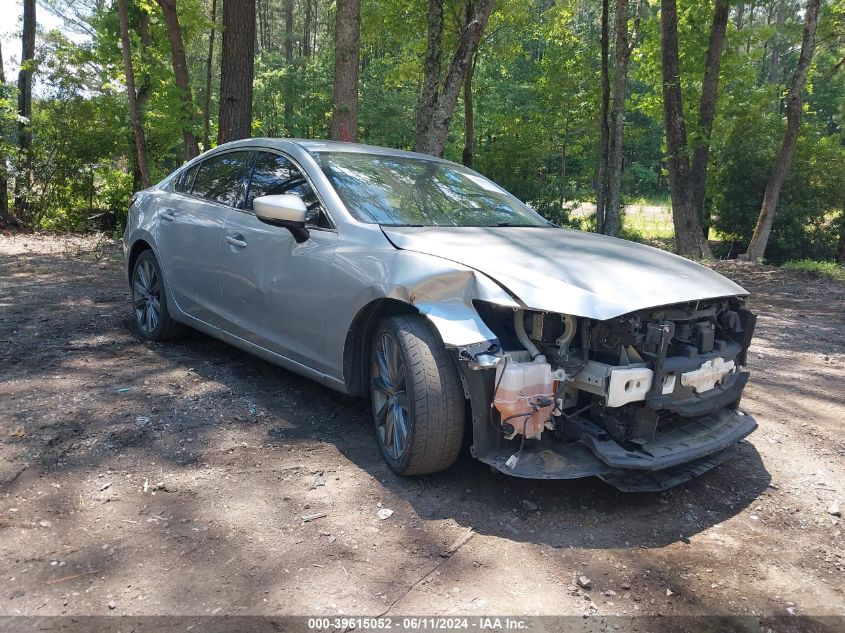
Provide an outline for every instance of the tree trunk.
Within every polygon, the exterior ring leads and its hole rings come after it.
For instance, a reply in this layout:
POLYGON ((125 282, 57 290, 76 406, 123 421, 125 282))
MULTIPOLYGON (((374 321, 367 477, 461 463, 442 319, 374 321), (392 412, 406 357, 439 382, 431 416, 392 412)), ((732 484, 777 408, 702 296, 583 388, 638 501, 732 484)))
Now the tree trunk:
POLYGON ((705 217, 705 194, 712 130, 718 93, 718 85, 721 62, 725 46, 727 24, 730 10, 729 0, 716 0, 714 14, 710 32, 700 99, 697 140, 694 144, 690 176, 694 211, 701 217, 703 234, 706 240, 710 219, 705 217))
POLYGON ((843 201, 843 206, 839 226, 839 231, 837 249, 837 260, 840 264, 845 266, 845 201, 843 201))
POLYGON ((737 30, 742 30, 744 25, 744 19, 745 5, 742 1, 736 6, 735 25, 737 30))
MULTIPOLYGON (((473 165, 474 151, 474 119, 473 88, 472 86, 477 55, 473 55, 466 73, 463 86, 464 106, 464 146, 462 154, 462 163, 466 166, 471 168, 473 165)), ((471 20, 472 14, 472 0, 468 0, 466 8, 466 19, 467 23, 471 20)))
POLYGON ((214 46, 216 31, 216 22, 217 0, 211 0, 211 8, 210 12, 211 28, 209 34, 208 54, 206 60, 206 83, 204 99, 203 116, 203 150, 206 151, 210 149, 210 116, 212 81, 212 77, 214 54, 214 46))
MULTIPOLYGON (((416 151, 442 157, 447 138, 449 125, 467 70, 476 51, 493 7, 493 0, 478 0, 472 6, 472 19, 467 22, 459 34, 457 46, 448 70, 442 84, 436 92, 435 106, 427 123, 418 119, 418 132, 416 151), (424 134, 419 134, 421 128, 425 130, 424 134)), ((440 25, 439 34, 442 41, 442 0, 430 0, 430 5, 440 3, 440 25)), ((431 32, 429 32, 429 46, 432 42, 431 32)), ((437 43, 437 48, 441 49, 441 43, 437 43)), ((426 64, 429 56, 427 51, 426 64)))
POLYGON ((284 24, 285 28, 284 47, 284 56, 288 77, 284 87, 284 118, 286 133, 289 137, 294 136, 292 128, 293 108, 292 76, 294 72, 293 63, 293 0, 284 0, 284 24))
POLYGON ((257 54, 261 54, 265 50, 266 46, 267 23, 266 16, 266 3, 262 0, 256 0, 256 17, 257 21, 256 32, 256 50, 257 54))
POLYGON ((709 245, 704 237, 699 214, 695 211, 690 183, 690 165, 688 156, 686 130, 682 101, 679 64, 676 0, 661 0, 661 49, 664 113, 666 133, 667 159, 675 236, 676 251, 683 256, 701 259, 711 257, 709 245))
POLYGON ((566 179, 567 155, 567 146, 566 144, 567 136, 564 132, 564 140, 561 148, 561 152, 559 174, 559 195, 561 218, 564 218, 566 198, 566 189, 565 185, 566 179))
POLYGON ((600 141, 599 158, 596 179, 596 231, 600 233, 604 231, 607 194, 607 173, 609 153, 609 127, 608 123, 610 96, 609 65, 609 0, 602 0, 601 31, 601 88, 600 125, 600 141))
POLYGON ((427 45, 423 68, 424 72, 423 81, 417 113, 415 140, 415 148, 420 152, 427 145, 432 118, 437 105, 440 82, 442 51, 442 38, 444 25, 443 6, 443 0, 429 0, 427 19, 427 45))
MULTIPOLYGON (((17 225, 17 223, 9 211, 7 166, 5 154, 0 151, 0 228, 9 228, 17 225)), ((5 75, 2 56, 2 46, 0 42, 0 85, 5 84, 5 75)))
POLYGON ((164 15, 171 52, 171 56, 176 86, 179 90, 182 103, 182 111, 181 116, 185 156, 186 160, 190 160, 199 154, 199 146, 193 131, 195 120, 195 111, 189 79, 183 39, 177 11, 176 0, 156 0, 164 15))
POLYGON ((358 75, 360 48, 360 0, 338 0, 336 16, 336 40, 331 135, 332 139, 350 142, 357 142, 358 134, 358 75))
POLYGON ((273 40, 272 38, 273 30, 271 26, 272 22, 272 9, 273 5, 272 1, 264 3, 263 11, 264 21, 267 26, 263 39, 263 47, 267 50, 273 50, 273 40))
POLYGON ((819 10, 820 0, 806 0, 805 17, 800 55, 787 98, 786 110, 787 126, 780 152, 766 188, 762 205, 752 238, 745 256, 752 261, 757 261, 764 256, 778 204, 781 190, 792 165, 802 117, 802 99, 808 72, 815 49, 815 37, 819 10))
MULTIPOLYGON (((136 99, 138 115, 143 127, 147 105, 152 91, 152 79, 150 73, 146 70, 152 67, 150 52, 153 46, 150 28, 150 15, 142 8, 139 12, 138 30, 141 44, 140 54, 144 68, 140 78, 135 80, 140 82, 137 86, 137 95, 136 99)), ((143 176, 138 161, 138 154, 134 131, 130 118, 130 127, 128 131, 128 137, 132 150, 132 175, 133 181, 132 186, 134 192, 145 188, 143 176)))
POLYGON ((148 69, 155 63, 151 58, 151 53, 153 46, 153 42, 150 27, 150 15, 143 8, 139 13, 139 33, 141 44, 141 58, 144 63, 145 69, 141 76, 141 81, 137 88, 137 105, 140 119, 143 123, 147 104, 151 95, 152 89, 152 79, 148 69))
POLYGON ((769 81, 774 85, 779 86, 781 82, 781 65, 785 38, 783 33, 783 29, 786 17, 787 5, 786 0, 777 0, 777 13, 775 30, 771 40, 772 55, 769 70, 769 81))
POLYGON ((23 0, 23 20, 21 65, 18 77, 18 146, 23 167, 16 175, 15 179, 14 196, 15 215, 25 223, 27 219, 28 205, 32 175, 31 130, 32 82, 35 46, 36 8, 36 0, 23 0))
POLYGON ((223 25, 218 144, 251 136, 255 35, 255 0, 223 0, 223 25))
MULTIPOLYGON (((754 19, 756 8, 756 1, 752 0, 748 8, 748 18, 746 26, 749 30, 753 28, 754 24, 754 19)), ((746 39, 746 44, 745 51, 748 55, 750 52, 751 43, 754 38, 750 37, 746 39)))
POLYGON ((609 151, 607 171, 607 194, 603 230, 605 235, 618 236, 621 228, 621 186, 623 154, 624 111, 626 92, 627 66, 630 53, 628 28, 629 16, 627 0, 617 0, 616 5, 615 34, 615 70, 609 134, 609 151))
POLYGON ((130 120, 134 136, 137 165, 140 174, 142 187, 146 189, 152 186, 147 161, 146 141, 138 105, 134 74, 132 63, 127 13, 126 0, 117 0, 119 16, 120 35, 129 107, 130 120))
POLYGON ((472 83, 473 81, 476 58, 474 57, 466 74, 464 81, 464 107, 465 123, 464 146, 462 154, 462 163, 466 166, 472 168, 474 159, 474 115, 473 92, 472 83))
POLYGON ((312 11, 312 0, 305 0, 305 8, 303 22, 303 32, 302 53, 303 57, 308 58, 311 53, 311 33, 312 11))

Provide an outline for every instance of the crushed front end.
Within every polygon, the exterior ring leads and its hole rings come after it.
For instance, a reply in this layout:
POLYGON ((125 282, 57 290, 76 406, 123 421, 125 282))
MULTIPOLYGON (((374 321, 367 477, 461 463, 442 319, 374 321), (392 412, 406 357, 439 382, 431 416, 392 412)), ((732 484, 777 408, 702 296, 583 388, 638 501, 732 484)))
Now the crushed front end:
POLYGON ((563 479, 596 475, 623 490, 659 490, 677 485, 712 468, 729 456, 729 449, 757 428, 755 420, 738 407, 749 375, 743 370, 756 319, 737 296, 641 310, 604 321, 476 302, 476 310, 498 339, 488 344, 459 350, 459 364, 473 412, 473 455, 504 473, 525 478, 563 479))

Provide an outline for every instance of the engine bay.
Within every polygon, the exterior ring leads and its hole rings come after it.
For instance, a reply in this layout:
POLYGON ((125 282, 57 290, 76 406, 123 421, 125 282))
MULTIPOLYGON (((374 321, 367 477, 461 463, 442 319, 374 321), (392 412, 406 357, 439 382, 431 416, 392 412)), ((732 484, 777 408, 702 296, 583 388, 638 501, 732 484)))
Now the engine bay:
POLYGON ((655 444, 657 436, 721 410, 736 410, 749 374, 742 371, 757 319, 738 297, 730 297, 642 310, 603 321, 531 310, 515 310, 481 302, 475 304, 480 315, 499 339, 489 418, 504 439, 520 447, 512 456, 517 460, 526 441, 553 438, 564 442, 583 440, 586 433, 598 443, 609 439, 630 454, 655 444))

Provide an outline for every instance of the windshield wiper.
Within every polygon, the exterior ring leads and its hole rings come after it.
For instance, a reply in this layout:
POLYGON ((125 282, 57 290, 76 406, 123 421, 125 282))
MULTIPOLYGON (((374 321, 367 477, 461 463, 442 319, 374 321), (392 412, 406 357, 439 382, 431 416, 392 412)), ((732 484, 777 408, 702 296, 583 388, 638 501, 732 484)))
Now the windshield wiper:
POLYGON ((493 226, 498 227, 517 227, 532 228, 541 227, 545 225, 529 224, 516 224, 505 221, 501 221, 493 225, 487 225, 493 228, 493 226))

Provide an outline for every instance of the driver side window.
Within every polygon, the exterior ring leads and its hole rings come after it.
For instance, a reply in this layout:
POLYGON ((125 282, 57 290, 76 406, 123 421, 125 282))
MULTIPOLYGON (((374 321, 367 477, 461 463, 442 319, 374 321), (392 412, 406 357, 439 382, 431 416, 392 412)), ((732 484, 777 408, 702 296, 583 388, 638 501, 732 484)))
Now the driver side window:
POLYGON ((320 228, 331 228, 331 224, 319 200, 304 174, 286 157, 266 152, 259 152, 256 158, 249 191, 246 200, 246 209, 253 210, 253 198, 269 195, 292 194, 300 196, 305 203, 308 210, 306 218, 306 224, 320 228))

